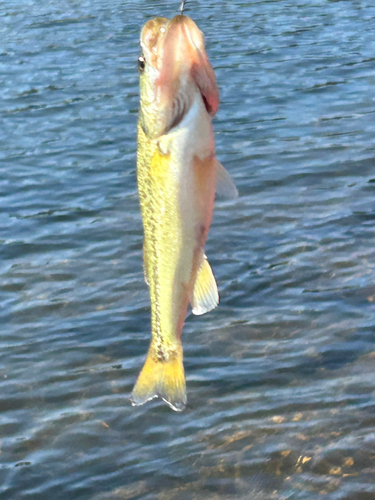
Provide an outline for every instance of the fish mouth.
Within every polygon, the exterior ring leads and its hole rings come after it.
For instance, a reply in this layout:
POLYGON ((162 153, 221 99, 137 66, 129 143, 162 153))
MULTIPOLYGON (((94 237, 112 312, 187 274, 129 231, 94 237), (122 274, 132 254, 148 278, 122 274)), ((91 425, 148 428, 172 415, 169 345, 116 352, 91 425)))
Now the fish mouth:
POLYGON ((146 69, 141 78, 141 118, 142 128, 149 137, 159 137, 179 125, 190 108, 197 90, 199 91, 206 111, 212 117, 216 114, 219 100, 214 72, 208 60, 204 45, 204 36, 192 19, 186 16, 179 15, 170 20, 161 17, 153 19, 147 22, 141 32, 141 45, 146 63, 146 69))
POLYGON ((144 26, 141 33, 141 46, 147 61, 151 65, 156 68, 158 60, 158 46, 160 39, 164 37, 170 20, 162 17, 158 17, 148 21, 144 26))

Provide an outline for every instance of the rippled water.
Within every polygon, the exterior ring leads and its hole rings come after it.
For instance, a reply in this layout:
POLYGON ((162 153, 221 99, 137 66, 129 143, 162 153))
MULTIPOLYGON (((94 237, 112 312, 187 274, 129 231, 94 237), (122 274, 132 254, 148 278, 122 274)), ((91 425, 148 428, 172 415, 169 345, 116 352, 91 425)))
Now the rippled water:
POLYGON ((135 177, 136 125, 138 102, 138 38, 141 25, 152 16, 174 16, 179 1, 83 1, 0 1, 0 78, 1 82, 0 171, 0 323, 0 495, 2 499, 109 500, 142 499, 294 499, 373 500, 375 496, 375 252, 374 248, 375 194, 375 4, 369 1, 189 1, 189 12, 206 34, 208 51, 217 76, 222 102, 215 124, 218 156, 233 176, 241 194, 237 201, 218 201, 206 249, 221 291, 221 307, 202 317, 188 317, 183 334, 189 401, 185 413, 177 414, 158 401, 133 409, 127 399, 144 359, 150 336, 148 291, 142 276, 142 236, 135 177))

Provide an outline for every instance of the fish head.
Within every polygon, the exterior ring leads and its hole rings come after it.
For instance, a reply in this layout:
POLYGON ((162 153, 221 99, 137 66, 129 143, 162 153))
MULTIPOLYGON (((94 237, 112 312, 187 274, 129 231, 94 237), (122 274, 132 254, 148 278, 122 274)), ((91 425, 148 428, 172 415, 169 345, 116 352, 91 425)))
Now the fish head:
POLYGON ((139 59, 140 81, 140 122, 144 131, 149 138, 154 139, 166 134, 179 124, 189 110, 196 94, 200 93, 203 103, 208 114, 212 117, 216 114, 219 102, 218 90, 214 73, 205 50, 203 34, 192 19, 186 16, 180 15, 170 20, 160 17, 148 21, 143 28, 141 34, 141 41, 142 55, 139 59))

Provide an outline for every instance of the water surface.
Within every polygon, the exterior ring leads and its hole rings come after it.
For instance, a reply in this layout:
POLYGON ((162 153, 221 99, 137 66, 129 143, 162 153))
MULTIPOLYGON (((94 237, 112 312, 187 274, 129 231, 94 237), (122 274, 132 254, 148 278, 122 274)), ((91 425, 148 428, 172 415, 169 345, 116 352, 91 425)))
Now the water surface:
POLYGON ((375 7, 371 1, 189 1, 189 12, 206 35, 207 48, 217 76, 222 102, 215 122, 217 155, 233 176, 241 195, 237 201, 218 200, 206 250, 219 285, 221 304, 216 310, 202 317, 188 317, 183 334, 189 406, 179 415, 158 401, 133 409, 127 399, 146 355, 150 334, 149 298, 142 271, 142 233, 135 178, 136 125, 139 96, 137 66, 139 28, 152 16, 174 16, 179 2, 133 0, 89 1, 0 1, 0 81, 1 85, 0 168, 0 489, 3 500, 247 499, 276 500, 373 500, 375 496, 375 261, 374 238, 375 204, 375 48, 374 35, 375 7))

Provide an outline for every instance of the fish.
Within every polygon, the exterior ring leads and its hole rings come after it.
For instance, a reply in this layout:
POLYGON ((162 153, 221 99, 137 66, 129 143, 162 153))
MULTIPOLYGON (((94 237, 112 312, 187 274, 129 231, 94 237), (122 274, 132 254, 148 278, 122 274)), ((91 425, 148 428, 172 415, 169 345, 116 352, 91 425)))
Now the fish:
POLYGON ((190 303, 193 314, 200 315, 215 309, 219 301, 217 285, 204 251, 205 244, 213 213, 215 192, 233 198, 237 196, 237 190, 229 174, 215 157, 215 145, 212 121, 219 106, 219 95, 214 72, 205 49, 204 36, 193 20, 185 15, 178 15, 171 19, 159 17, 150 20, 142 27, 140 42, 142 52, 138 60, 140 76, 140 105, 138 125, 137 180, 144 234, 143 249, 144 276, 150 292, 152 337, 146 360, 131 394, 132 406, 139 406, 159 396, 175 411, 183 411, 187 402, 181 333, 190 303))

